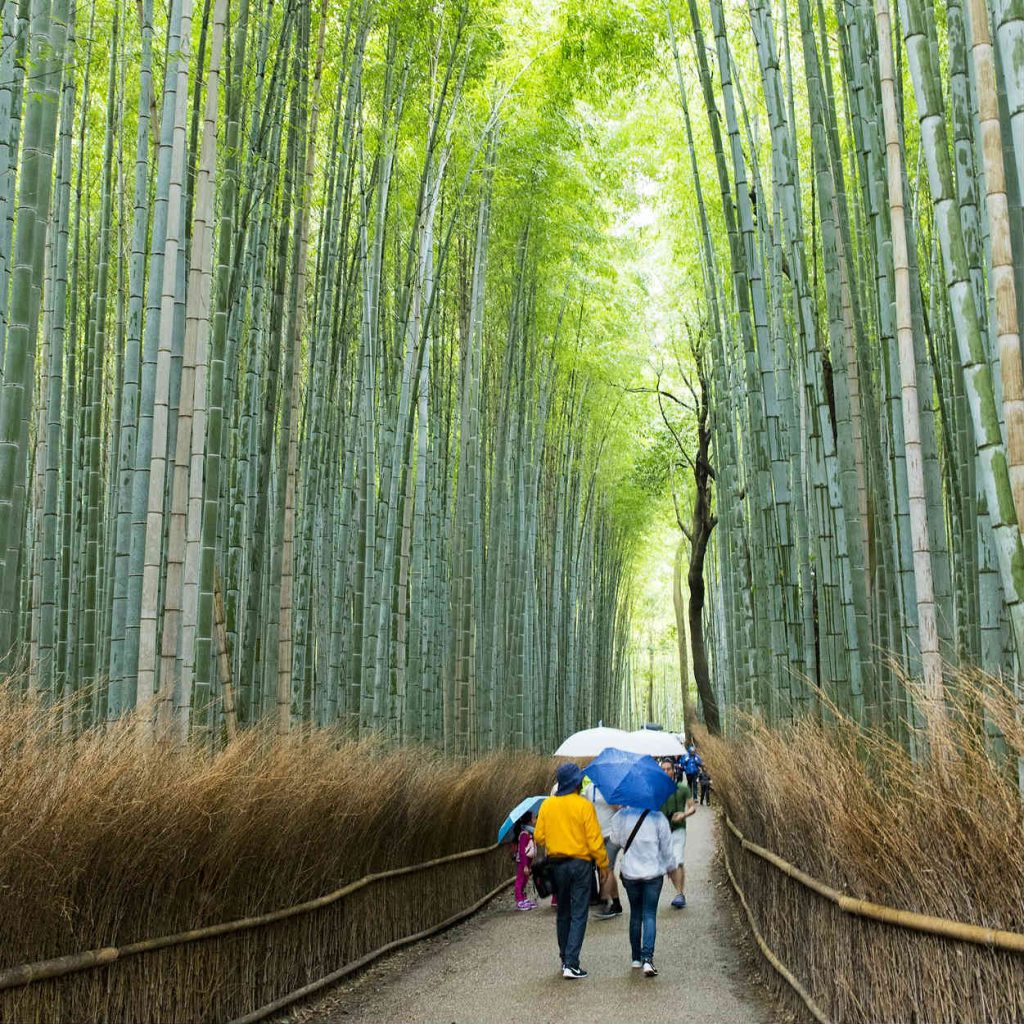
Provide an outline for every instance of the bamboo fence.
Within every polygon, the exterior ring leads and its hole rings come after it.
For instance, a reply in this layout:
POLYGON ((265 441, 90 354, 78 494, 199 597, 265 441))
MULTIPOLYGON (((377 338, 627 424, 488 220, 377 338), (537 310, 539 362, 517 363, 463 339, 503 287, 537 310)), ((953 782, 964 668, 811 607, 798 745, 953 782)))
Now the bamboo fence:
POLYGON ((321 897, 282 909, 114 947, 104 947, 0 970, 0 1022, 63 1019, 136 1020, 140 1019, 257 1020, 328 985, 390 951, 437 932, 472 914, 509 884, 506 850, 495 844, 361 877, 321 897), (239 942, 247 935, 263 932, 267 941, 248 941, 240 951, 239 942), (430 907, 429 921, 409 907, 430 907), (464 867, 455 877, 449 866, 464 867), (88 980, 75 976, 91 971, 88 980), (332 912, 343 907, 340 920, 332 912))
POLYGON ((730 881, 744 910, 754 938, 761 951, 770 964, 800 998, 818 1024, 829 1024, 830 1019, 820 1008, 798 979, 779 958, 764 939, 742 888, 736 879, 727 852, 723 848, 726 871, 730 881))
MULTIPOLYGON (((888 906, 848 896, 807 873, 774 852, 748 839, 726 813, 725 824, 743 850, 771 866, 828 902, 847 915, 948 940, 968 943, 1014 954, 1024 953, 1024 934, 949 919, 888 906)), ((826 1024, 832 1019, 767 942, 758 925, 746 895, 734 873, 725 843, 723 850, 725 865, 730 882, 740 901, 757 944, 772 967, 785 981, 799 998, 813 1018, 821 1024, 826 1024)))
POLYGON ((743 849, 764 860, 824 898, 829 900, 846 913, 901 927, 947 938, 1014 952, 1024 952, 1024 934, 971 924, 886 906, 847 896, 807 874, 775 853, 747 839, 731 819, 726 815, 726 825, 739 841, 743 849))

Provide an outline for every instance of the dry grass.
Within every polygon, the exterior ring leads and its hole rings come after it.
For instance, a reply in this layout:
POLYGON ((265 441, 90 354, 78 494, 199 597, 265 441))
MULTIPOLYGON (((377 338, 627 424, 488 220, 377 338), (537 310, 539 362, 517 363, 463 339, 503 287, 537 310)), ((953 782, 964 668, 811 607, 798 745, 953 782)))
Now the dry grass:
MULTIPOLYGON (((365 874, 491 844, 503 815, 525 794, 546 790, 552 762, 527 755, 498 755, 469 764, 444 760, 426 750, 389 750, 378 743, 345 743, 326 731, 284 745, 250 733, 214 758, 194 751, 140 750, 127 725, 69 742, 58 739, 50 715, 9 695, 0 695, 0 967, 127 942, 279 909, 323 894, 365 874)), ((0 1020, 225 1020, 270 1000, 394 938, 426 928, 465 907, 512 873, 505 850, 492 855, 371 887, 329 909, 252 932, 142 956, 87 973, 0 993, 0 1020)))
MULTIPOLYGON (((1024 754, 1024 736, 1009 699, 993 698, 985 681, 963 679, 962 704, 947 727, 935 731, 931 758, 915 763, 895 744, 842 723, 826 728, 807 722, 781 733, 754 726, 738 741, 701 739, 721 803, 746 836, 849 895, 918 912, 1015 931, 1024 931, 1024 812, 1016 783, 1016 755, 1024 754), (983 710, 1002 727, 1011 756, 1001 766, 990 756, 978 727, 983 710)), ((722 829, 733 867, 769 945, 835 1021, 996 1022, 1024 1020, 1024 957, 924 935, 848 916, 743 849, 728 830, 722 829)), ((780 992, 783 985, 773 973, 768 983, 780 992)))

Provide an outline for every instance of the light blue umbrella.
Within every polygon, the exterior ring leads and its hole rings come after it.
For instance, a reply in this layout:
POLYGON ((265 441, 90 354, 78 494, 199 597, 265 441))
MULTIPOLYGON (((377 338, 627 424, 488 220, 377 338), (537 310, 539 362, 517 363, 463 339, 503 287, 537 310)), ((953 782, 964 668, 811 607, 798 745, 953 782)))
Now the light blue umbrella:
POLYGON ((606 748, 586 768, 587 775, 600 790, 605 800, 610 804, 635 807, 651 810, 658 810, 677 788, 674 780, 668 776, 651 756, 631 753, 614 748, 606 748))
POLYGON ((497 841, 501 843, 515 825, 525 814, 534 812, 547 797, 543 795, 529 797, 520 802, 508 815, 499 829, 497 841))

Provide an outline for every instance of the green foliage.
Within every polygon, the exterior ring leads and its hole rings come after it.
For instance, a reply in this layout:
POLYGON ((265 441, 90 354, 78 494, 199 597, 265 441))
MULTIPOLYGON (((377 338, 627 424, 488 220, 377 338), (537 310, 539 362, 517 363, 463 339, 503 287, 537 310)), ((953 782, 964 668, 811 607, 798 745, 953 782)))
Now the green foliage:
POLYGON ((616 0, 598 5, 581 0, 571 0, 562 5, 565 29, 561 41, 561 50, 565 65, 564 77, 567 85, 598 99, 606 99, 617 91, 635 87, 646 78, 657 58, 656 37, 652 35, 648 13, 632 0, 616 0))

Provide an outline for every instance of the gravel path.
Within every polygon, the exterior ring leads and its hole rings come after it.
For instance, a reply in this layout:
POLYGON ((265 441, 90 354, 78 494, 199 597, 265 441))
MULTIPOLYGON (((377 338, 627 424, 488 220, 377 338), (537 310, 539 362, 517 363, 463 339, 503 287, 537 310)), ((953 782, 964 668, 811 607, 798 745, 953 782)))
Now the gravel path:
POLYGON ((667 906, 673 893, 667 881, 663 895, 656 950, 659 977, 647 980, 630 967, 626 912, 621 918, 589 922, 581 962, 591 975, 583 981, 567 981, 560 978, 553 912, 545 905, 529 913, 516 912, 510 893, 501 897, 474 918, 440 936, 387 958, 319 1001, 294 1012, 287 1020, 304 1024, 534 1024, 664 1024, 672 1019, 694 1024, 770 1024, 790 1017, 750 981, 749 961, 737 946, 737 929, 728 897, 712 882, 714 816, 703 806, 690 821, 687 845, 687 908, 680 911, 667 906))

